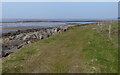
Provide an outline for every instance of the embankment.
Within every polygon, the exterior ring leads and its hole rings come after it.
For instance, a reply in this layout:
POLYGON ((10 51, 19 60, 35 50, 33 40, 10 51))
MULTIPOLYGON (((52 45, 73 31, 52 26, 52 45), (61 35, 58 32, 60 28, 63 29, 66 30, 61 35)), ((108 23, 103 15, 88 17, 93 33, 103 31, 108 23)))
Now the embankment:
POLYGON ((21 48, 17 51, 13 53, 6 57, 3 57, 2 59, 3 63, 2 72, 5 73, 117 73, 118 71, 118 48, 112 41, 114 40, 109 40, 106 36, 99 32, 98 31, 98 26, 96 25, 90 24, 92 25, 82 26, 70 27, 66 32, 62 32, 59 34, 54 35, 48 38, 42 40, 38 40, 35 42, 31 44, 26 45, 21 48))
POLYGON ((3 33, 1 37, 2 43, 2 52, 1 57, 3 57, 7 56, 11 53, 16 51, 23 46, 29 44, 31 44, 33 41, 38 40, 44 39, 56 34, 67 31, 69 27, 73 26, 77 26, 75 25, 69 25, 65 26, 51 27, 45 27, 35 28, 35 27, 30 29, 26 29, 22 28, 22 30, 13 31, 5 33, 3 33))

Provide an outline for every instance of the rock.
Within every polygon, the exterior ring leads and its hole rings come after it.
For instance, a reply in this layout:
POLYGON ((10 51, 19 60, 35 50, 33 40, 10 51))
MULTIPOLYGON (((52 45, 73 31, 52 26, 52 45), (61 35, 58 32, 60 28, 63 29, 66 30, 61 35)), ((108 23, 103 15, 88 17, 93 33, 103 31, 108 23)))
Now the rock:
POLYGON ((2 44, 2 38, 0 38, 0 44, 2 44))
POLYGON ((3 43, 2 48, 2 50, 9 50, 13 48, 15 46, 7 44, 5 46, 3 43))
POLYGON ((9 50, 8 45, 4 45, 3 43, 2 48, 2 50, 8 50, 8 48, 9 50))
POLYGON ((9 40, 9 45, 17 46, 23 43, 25 41, 23 40, 11 40, 10 42, 9 40))
POLYGON ((59 27, 57 30, 58 33, 62 32, 62 29, 59 27))
POLYGON ((21 43, 21 44, 17 46, 17 50, 18 49, 27 44, 27 42, 25 42, 21 43))
POLYGON ((36 38, 37 38, 35 34, 31 34, 33 35, 30 35, 30 39, 32 40, 36 40, 36 38))
POLYGON ((17 51, 17 47, 15 47, 9 50, 2 50, 2 57, 5 57, 14 52, 17 51))
POLYGON ((51 29, 47 29, 47 33, 50 37, 52 34, 51 29))
POLYGON ((21 34, 16 36, 15 35, 15 40, 23 40, 23 38, 25 35, 26 34, 21 34))
POLYGON ((68 26, 64 26, 63 29, 64 32, 68 30, 68 26))
POLYGON ((9 38, 3 38, 2 40, 2 44, 8 44, 9 42, 9 38))
POLYGON ((13 40, 15 37, 16 36, 9 36, 9 40, 13 40))
POLYGON ((51 31, 53 36, 54 35, 57 33, 57 28, 53 28, 51 31))
POLYGON ((39 36, 38 32, 35 32, 34 34, 36 40, 37 38, 38 40, 39 36))
POLYGON ((2 56, 2 49, 1 47, 0 54, 0 59, 2 56))
POLYGON ((21 40, 26 40, 31 37, 27 34, 21 38, 23 39, 21 40))
POLYGON ((61 30, 58 26, 57 31, 58 32, 61 30))
POLYGON ((39 33, 38 34, 38 38, 36 39, 40 40, 43 39, 43 35, 39 33))
POLYGON ((57 28, 54 28, 54 32, 57 33, 57 28))
POLYGON ((3 51, 0 53, 3 53, 2 56, 6 56, 15 51, 23 46, 27 44, 31 44, 32 42, 32 41, 36 40, 40 40, 48 37, 52 35, 54 35, 63 31, 67 31, 69 26, 62 26, 58 27, 54 27, 46 28, 34 29, 20 30, 19 30, 15 32, 10 32, 2 35, 6 37, 2 38, 2 40, 0 40, 1 41, 3 41, 0 43, 3 43, 2 46, 3 51))
POLYGON ((49 36, 45 31, 42 35, 43 39, 49 37, 49 36))
POLYGON ((28 44, 29 44, 33 43, 30 41, 25 42, 28 44))
POLYGON ((12 53, 14 53, 10 50, 3 50, 2 53, 2 57, 5 57, 12 53))

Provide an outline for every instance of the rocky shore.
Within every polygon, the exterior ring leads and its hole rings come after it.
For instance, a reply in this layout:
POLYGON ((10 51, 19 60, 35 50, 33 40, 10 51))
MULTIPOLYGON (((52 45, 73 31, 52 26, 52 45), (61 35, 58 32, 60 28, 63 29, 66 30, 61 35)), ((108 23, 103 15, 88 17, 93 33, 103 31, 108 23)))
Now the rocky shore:
POLYGON ((25 45, 30 44, 35 40, 41 40, 49 37, 56 34, 67 31, 68 29, 68 27, 74 26, 76 25, 68 25, 66 26, 51 27, 41 28, 43 27, 39 28, 35 28, 23 30, 12 31, 7 33, 3 33, 0 37, 0 43, 3 43, 1 44, 2 46, 2 51, 0 55, 0 57, 5 57, 9 55, 9 54, 14 52, 21 48, 21 47, 25 45))

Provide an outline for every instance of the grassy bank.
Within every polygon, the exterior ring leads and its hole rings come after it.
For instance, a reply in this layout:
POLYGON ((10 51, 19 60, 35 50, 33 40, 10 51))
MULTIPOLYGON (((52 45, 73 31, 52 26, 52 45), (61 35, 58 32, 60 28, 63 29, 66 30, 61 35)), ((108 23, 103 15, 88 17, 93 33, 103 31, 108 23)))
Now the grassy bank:
POLYGON ((98 73, 117 72, 117 65, 118 67, 117 58, 118 60, 117 53, 117 46, 112 42, 115 40, 109 40, 106 36, 102 34, 97 31, 97 25, 87 25, 89 26, 74 27, 68 28, 70 29, 66 32, 55 35, 43 40, 40 40, 31 44, 25 46, 18 51, 14 53, 13 52, 10 56, 3 58, 3 73, 11 73, 15 72, 32 73, 44 72, 51 73, 71 73, 77 72, 77 73, 81 72, 81 73, 85 72, 92 73, 90 72, 98 73))

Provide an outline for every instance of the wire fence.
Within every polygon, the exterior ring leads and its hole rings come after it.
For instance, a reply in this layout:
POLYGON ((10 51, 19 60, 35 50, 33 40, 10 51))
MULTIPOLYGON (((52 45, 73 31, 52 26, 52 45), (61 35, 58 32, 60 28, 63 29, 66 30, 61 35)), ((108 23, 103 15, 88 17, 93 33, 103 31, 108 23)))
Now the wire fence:
POLYGON ((118 22, 114 21, 101 21, 103 22, 99 22, 97 23, 98 27, 98 31, 103 34, 106 35, 107 38, 111 40, 113 40, 117 42, 118 40, 118 22))

